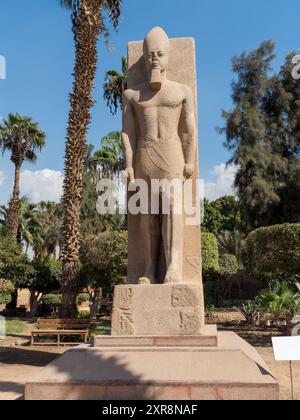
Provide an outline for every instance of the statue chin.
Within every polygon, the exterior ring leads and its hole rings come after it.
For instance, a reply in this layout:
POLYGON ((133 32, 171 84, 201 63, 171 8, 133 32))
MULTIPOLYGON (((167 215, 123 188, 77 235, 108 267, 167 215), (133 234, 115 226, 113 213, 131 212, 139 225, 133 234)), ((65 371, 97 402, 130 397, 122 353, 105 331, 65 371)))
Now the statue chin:
POLYGON ((162 79, 161 72, 160 68, 156 68, 158 69, 153 69, 151 73, 150 81, 150 85, 153 90, 157 90, 157 91, 161 89, 162 85, 162 79))

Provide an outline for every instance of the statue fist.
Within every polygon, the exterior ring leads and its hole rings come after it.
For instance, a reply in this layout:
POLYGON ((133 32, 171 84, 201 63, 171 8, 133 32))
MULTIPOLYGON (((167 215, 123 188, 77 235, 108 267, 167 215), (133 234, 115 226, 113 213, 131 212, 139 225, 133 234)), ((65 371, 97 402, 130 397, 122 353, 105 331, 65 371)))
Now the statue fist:
POLYGON ((127 179, 128 179, 130 183, 134 183, 135 180, 134 175, 134 169, 131 167, 127 168, 126 169, 127 179))
POLYGON ((184 173, 184 177, 187 179, 191 178, 193 176, 194 172, 194 165, 192 164, 186 164, 185 166, 184 173))

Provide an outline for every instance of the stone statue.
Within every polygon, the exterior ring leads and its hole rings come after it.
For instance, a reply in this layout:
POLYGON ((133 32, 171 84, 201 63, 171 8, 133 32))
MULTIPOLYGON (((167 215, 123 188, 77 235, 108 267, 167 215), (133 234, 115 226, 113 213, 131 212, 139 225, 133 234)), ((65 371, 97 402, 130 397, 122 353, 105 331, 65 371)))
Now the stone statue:
MULTIPOLYGON (((194 100, 192 91, 188 86, 168 80, 167 73, 169 59, 170 43, 167 35, 161 28, 157 27, 150 31, 144 42, 144 56, 149 77, 147 82, 125 91, 123 101, 123 129, 122 136, 129 182, 134 183, 136 179, 141 179, 147 182, 151 198, 151 180, 180 180, 182 184, 194 175, 197 134, 194 109, 194 100), (179 124, 183 124, 185 136, 180 137, 179 124)), ((137 282, 144 283, 157 283, 163 271, 163 283, 178 283, 182 282, 184 216, 175 211, 174 194, 171 190, 170 203, 170 214, 151 214, 149 202, 149 214, 139 215, 139 234, 142 239, 143 246, 138 251, 142 256, 143 265, 137 282), (164 255, 164 262, 161 257, 161 248, 164 255)))

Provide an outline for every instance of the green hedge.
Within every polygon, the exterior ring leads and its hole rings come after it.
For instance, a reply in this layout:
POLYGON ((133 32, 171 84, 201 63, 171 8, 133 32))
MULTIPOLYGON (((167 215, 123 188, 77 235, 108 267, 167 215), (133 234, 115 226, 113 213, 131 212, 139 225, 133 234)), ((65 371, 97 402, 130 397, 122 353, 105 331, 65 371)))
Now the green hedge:
POLYGON ((48 295, 44 295, 42 299, 42 303, 46 305, 54 306, 58 307, 62 305, 62 295, 60 294, 46 294, 48 295))
POLYGON ((235 255, 225 254, 221 256, 220 255, 219 264, 219 271, 222 275, 231 276, 237 273, 239 269, 239 265, 237 259, 235 255))
POLYGON ((212 270, 214 271, 218 271, 219 269, 219 257, 218 242, 216 237, 214 234, 206 232, 202 232, 201 240, 202 244, 202 261, 203 271, 204 273, 212 270))
POLYGON ((279 277, 288 278, 291 280, 299 280, 300 276, 300 224, 285 224, 283 225, 277 225, 259 229, 249 234, 246 240, 242 256, 244 264, 248 273, 253 276, 263 278, 275 276, 279 277))

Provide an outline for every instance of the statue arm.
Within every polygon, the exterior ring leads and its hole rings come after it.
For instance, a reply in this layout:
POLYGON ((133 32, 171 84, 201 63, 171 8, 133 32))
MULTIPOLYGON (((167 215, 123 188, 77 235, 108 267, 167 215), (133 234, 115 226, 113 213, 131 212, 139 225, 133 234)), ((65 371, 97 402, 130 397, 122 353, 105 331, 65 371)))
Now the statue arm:
POLYGON ((184 142, 185 156, 186 162, 185 173, 185 177, 188 178, 192 177, 194 172, 196 144, 197 135, 196 130, 196 126, 194 110, 194 102, 193 95, 192 91, 188 88, 186 88, 185 98, 183 102, 183 114, 185 130, 184 142))
POLYGON ((123 96, 123 120, 122 139, 126 165, 126 171, 130 182, 134 182, 133 157, 136 144, 136 129, 134 112, 130 97, 128 91, 126 91, 123 96))

